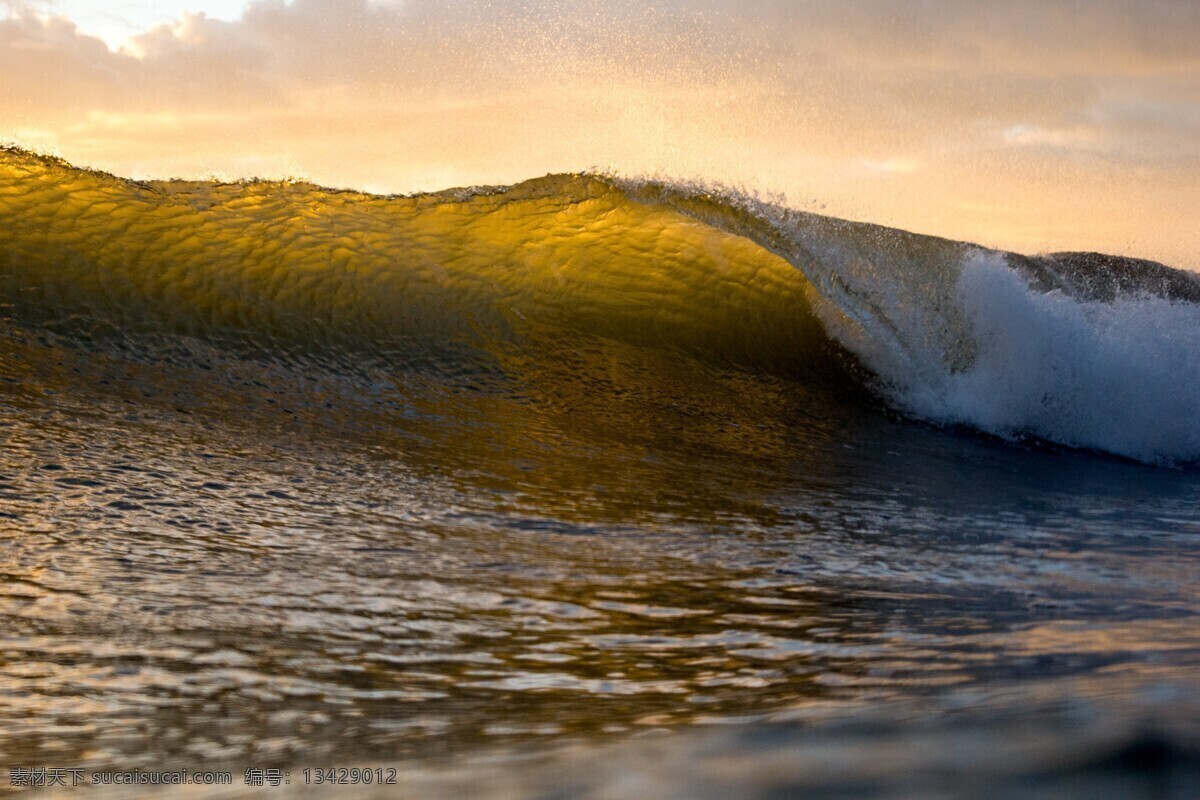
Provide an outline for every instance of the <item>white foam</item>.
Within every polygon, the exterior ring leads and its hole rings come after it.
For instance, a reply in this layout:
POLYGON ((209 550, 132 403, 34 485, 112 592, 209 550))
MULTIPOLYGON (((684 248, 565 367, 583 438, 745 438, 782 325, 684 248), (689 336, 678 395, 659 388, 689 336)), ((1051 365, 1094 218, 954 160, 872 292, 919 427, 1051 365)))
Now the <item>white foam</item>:
POLYGON ((1147 296, 1128 296, 1110 303, 1078 301, 1058 291, 1043 293, 1034 290, 997 255, 978 252, 967 258, 955 293, 976 348, 974 361, 963 371, 943 370, 931 379, 927 371, 916 381, 889 375, 895 402, 916 414, 939 422, 967 424, 1004 437, 1032 435, 1068 445, 1098 449, 1148 462, 1171 463, 1200 460, 1200 305, 1147 296))

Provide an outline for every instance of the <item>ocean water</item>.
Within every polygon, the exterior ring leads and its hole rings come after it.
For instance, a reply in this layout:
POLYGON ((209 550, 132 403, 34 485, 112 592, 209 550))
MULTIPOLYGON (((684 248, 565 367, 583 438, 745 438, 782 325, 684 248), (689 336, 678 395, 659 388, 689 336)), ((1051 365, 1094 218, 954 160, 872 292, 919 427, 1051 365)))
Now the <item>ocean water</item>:
POLYGON ((483 795, 716 797, 839 796, 1189 796, 1198 790, 1200 627, 1200 280, 1156 263, 1085 253, 1024 256, 811 214, 707 189, 575 174, 415 197, 379 197, 294 183, 131 182, 11 148, 0 157, 0 764, 97 770, 284 768, 299 789, 303 769, 394 764, 429 796, 483 795))

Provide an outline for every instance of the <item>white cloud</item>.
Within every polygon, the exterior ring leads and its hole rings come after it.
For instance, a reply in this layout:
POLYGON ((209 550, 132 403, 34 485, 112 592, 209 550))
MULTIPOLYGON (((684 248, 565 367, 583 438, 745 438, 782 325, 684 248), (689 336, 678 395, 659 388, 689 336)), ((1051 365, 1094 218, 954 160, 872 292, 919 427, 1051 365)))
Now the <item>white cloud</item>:
POLYGON ((1072 150, 1080 150, 1095 151, 1101 149, 1102 143, 1100 137, 1095 129, 1082 126, 1067 128, 1050 128, 1027 124, 1017 124, 1003 131, 1003 139, 1009 144, 1035 147, 1040 146, 1072 150))
MULTIPOLYGON (((187 14, 201 13, 214 19, 233 20, 240 18, 250 0, 106 0, 102 3, 91 0, 42 0, 36 4, 24 3, 44 15, 67 17, 82 33, 99 38, 115 51, 125 44, 134 36, 161 25, 168 25, 180 20, 187 14)), ((21 4, 10 0, 9 7, 14 8, 21 4)))

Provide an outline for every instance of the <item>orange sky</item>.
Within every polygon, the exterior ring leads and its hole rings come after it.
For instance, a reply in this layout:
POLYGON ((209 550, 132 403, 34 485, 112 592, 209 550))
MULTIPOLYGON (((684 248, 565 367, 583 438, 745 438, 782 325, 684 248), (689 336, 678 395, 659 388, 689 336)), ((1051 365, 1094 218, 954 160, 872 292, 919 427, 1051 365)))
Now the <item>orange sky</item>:
MULTIPOLYGON (((786 196, 797 207, 1022 250, 1099 249, 1200 269, 1200 3, 1181 0, 1041 2, 941 0, 691 0, 576 2, 569 0, 307 0, 250 2, 241 18, 229 0, 209 6, 224 19, 199 13, 137 33, 164 15, 138 17, 133 2, 122 24, 102 29, 74 3, 6 1, 0 22, 0 139, 56 152, 69 160, 136 177, 305 177, 320 183, 382 191, 408 191, 466 184, 510 182, 550 172, 593 168, 715 181, 786 196)), ((176 6, 204 11, 205 3, 179 0, 176 6)))

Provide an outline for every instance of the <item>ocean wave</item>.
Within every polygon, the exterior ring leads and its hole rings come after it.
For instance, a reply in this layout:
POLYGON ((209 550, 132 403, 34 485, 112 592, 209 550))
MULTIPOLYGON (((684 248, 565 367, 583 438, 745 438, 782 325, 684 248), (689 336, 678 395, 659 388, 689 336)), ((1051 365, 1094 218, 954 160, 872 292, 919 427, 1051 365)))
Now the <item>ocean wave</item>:
POLYGON ((241 352, 344 362, 365 358, 401 370, 424 366, 457 373, 500 370, 514 362, 551 359, 589 339, 612 340, 641 349, 676 351, 709 364, 830 385, 863 384, 896 409, 936 424, 961 424, 1009 438, 1034 437, 1160 464, 1200 460, 1200 280, 1158 264, 1095 254, 1016 255, 953 241, 802 212, 723 191, 586 174, 548 176, 519 184, 409 196, 377 196, 292 182, 136 182, 74 167, 59 160, 11 148, 0 152, 0 305, 10 324, 91 344, 180 336, 241 352))
POLYGON ((991 255, 980 254, 968 261, 957 284, 957 299, 968 320, 976 354, 965 369, 935 373, 918 382, 899 383, 896 401, 917 415, 935 420, 965 424, 1007 437, 1031 435, 1074 446, 1102 450, 1154 463, 1197 458, 1200 448, 1200 304, 1143 293, 1116 296, 1109 302, 1076 298, 1059 289, 1046 292, 1034 291, 1022 276, 991 255))

